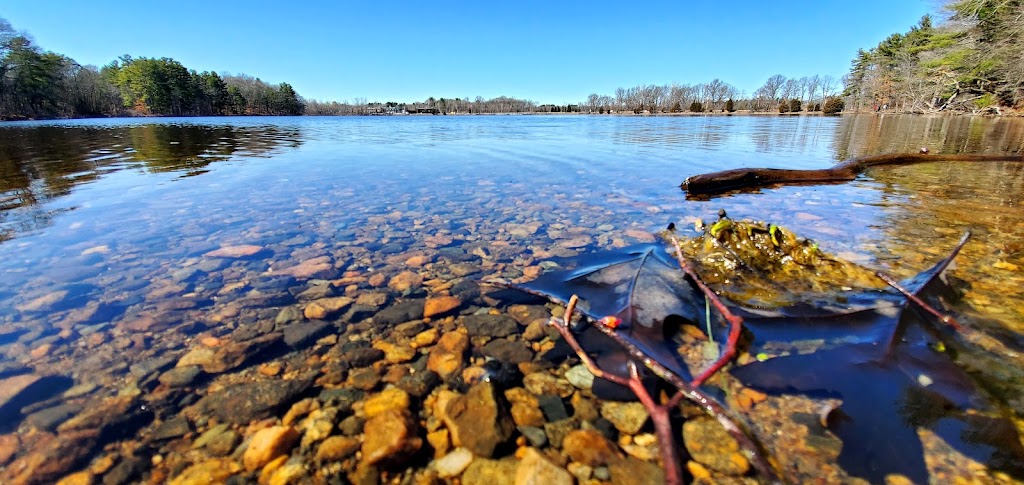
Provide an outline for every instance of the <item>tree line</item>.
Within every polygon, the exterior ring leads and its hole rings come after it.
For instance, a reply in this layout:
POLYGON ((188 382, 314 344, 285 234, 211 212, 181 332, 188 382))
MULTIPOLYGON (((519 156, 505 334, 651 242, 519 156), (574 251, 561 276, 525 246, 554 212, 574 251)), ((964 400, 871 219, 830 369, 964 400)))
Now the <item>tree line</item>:
POLYGON ((934 25, 930 16, 925 16, 906 33, 894 33, 870 50, 859 50, 844 81, 846 101, 852 109, 923 113, 947 111, 1000 113, 1004 108, 1024 109, 1024 0, 954 0, 944 6, 950 17, 940 25, 934 25))
POLYGON ((29 119, 144 115, 192 116, 197 115, 298 115, 303 113, 303 100, 288 83, 273 85, 247 75, 233 76, 189 69, 173 59, 124 56, 99 69, 93 66, 83 66, 66 56, 44 51, 33 44, 26 34, 15 31, 9 22, 0 17, 0 119, 29 119))

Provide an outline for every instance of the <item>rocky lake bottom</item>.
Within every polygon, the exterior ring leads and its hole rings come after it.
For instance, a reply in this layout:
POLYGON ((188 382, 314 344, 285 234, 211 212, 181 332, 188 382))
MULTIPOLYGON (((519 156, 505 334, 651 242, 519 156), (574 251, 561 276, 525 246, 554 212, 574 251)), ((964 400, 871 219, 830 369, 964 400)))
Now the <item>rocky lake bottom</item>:
MULTIPOLYGON (((973 370, 1005 391, 1024 388, 1023 332, 1024 172, 1015 164, 901 167, 841 186, 783 188, 707 201, 686 201, 675 185, 687 175, 715 169, 720 156, 750 166, 749 159, 822 165, 842 141, 865 147, 862 123, 889 123, 875 119, 755 120, 584 121, 558 117, 551 120, 467 120, 454 124, 283 121, 254 125, 106 125, 65 127, 63 136, 32 126, 0 129, 26 148, 4 174, 0 299, 8 303, 0 313, 0 483, 255 483, 660 483, 664 478, 655 431, 641 403, 597 399, 593 375, 575 359, 548 359, 560 337, 546 322, 564 308, 544 301, 512 298, 488 281, 527 282, 582 255, 655 241, 669 221, 687 230, 699 219, 712 220, 720 207, 733 216, 780 223, 847 259, 906 278, 940 260, 967 229, 975 234, 952 273, 963 295, 952 307, 969 325, 992 337, 981 345, 1004 365, 973 370), (765 129, 773 147, 761 153, 757 142, 765 129), (51 150, 62 143, 74 147, 72 156, 51 150), (693 149, 697 161, 681 170, 693 149), (756 140, 730 150, 730 142, 756 140), (567 142, 579 152, 562 153, 567 142)), ((730 411, 747 423, 787 482, 865 483, 835 463, 844 444, 822 424, 822 410, 839 404, 836 399, 760 393, 724 372, 708 383, 730 411)), ((721 424, 686 401, 678 408, 676 435, 688 480, 700 483, 760 483, 749 459, 721 424)), ((1019 483, 1020 478, 987 467, 923 428, 919 431, 931 483, 1019 483)), ((1022 151, 1021 129, 987 125, 984 138, 948 119, 941 137, 933 126, 903 128, 907 140, 871 149, 890 150, 957 136, 995 151, 1022 151)), ((1024 430, 1022 394, 1007 392, 1003 404, 1019 430, 1024 430)), ((682 342, 701 346, 706 336, 698 331, 682 335, 682 342)), ((886 483, 909 483, 895 474, 886 483)), ((742 351, 738 363, 755 359, 742 351)))

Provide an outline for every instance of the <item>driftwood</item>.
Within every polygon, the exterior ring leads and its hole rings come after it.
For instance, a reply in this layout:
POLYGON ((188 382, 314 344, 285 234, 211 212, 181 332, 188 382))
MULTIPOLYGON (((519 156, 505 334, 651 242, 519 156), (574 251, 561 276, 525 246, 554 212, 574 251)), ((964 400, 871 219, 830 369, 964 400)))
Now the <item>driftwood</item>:
POLYGON ((773 185, 819 184, 851 181, 870 167, 885 165, 904 165, 929 162, 947 161, 952 162, 1024 162, 1024 156, 1017 155, 951 154, 929 155, 926 149, 922 149, 922 153, 891 154, 865 157, 848 160, 830 168, 801 170, 797 169, 743 168, 690 176, 679 187, 691 196, 706 196, 732 190, 753 189, 773 185))

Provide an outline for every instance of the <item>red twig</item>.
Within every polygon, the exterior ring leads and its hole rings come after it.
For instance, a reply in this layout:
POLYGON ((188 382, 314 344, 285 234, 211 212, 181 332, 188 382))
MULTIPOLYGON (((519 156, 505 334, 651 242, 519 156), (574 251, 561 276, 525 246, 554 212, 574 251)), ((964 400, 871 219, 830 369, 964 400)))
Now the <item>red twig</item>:
POLYGON ((731 418, 723 405, 653 359, 620 335, 612 328, 599 322, 594 326, 620 344, 635 360, 643 363, 646 367, 678 390, 665 404, 658 405, 644 387, 635 363, 629 362, 630 374, 629 378, 602 371, 581 347, 570 329, 570 323, 578 298, 574 294, 567 304, 563 319, 552 318, 548 323, 555 327, 588 369, 595 376, 629 388, 640 400, 652 418, 659 441, 666 474, 666 483, 677 483, 681 479, 679 463, 675 454, 676 447, 669 418, 671 409, 675 408, 684 397, 698 405, 718 421, 737 442, 753 466, 762 476, 771 481, 777 481, 777 475, 766 459, 761 448, 750 436, 747 431, 731 418))
POLYGON ((675 248, 675 255, 681 268, 692 280, 730 325, 729 334, 722 353, 716 361, 693 379, 691 385, 695 387, 699 386, 728 363, 736 355, 736 347, 742 328, 743 319, 732 313, 721 301, 718 297, 702 280, 686 261, 683 256, 679 240, 674 236, 670 236, 675 248))
POLYGON ((886 283, 901 293, 909 300, 917 305, 922 309, 936 317, 941 322, 950 326, 959 332, 963 328, 952 316, 942 313, 929 304, 902 286, 893 278, 887 274, 880 271, 874 274, 886 283))

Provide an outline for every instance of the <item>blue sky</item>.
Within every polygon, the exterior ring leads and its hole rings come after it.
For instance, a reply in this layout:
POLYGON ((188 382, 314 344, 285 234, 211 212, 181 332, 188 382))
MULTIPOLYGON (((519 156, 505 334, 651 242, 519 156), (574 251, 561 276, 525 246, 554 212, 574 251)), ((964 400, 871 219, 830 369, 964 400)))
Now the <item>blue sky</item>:
POLYGON ((615 88, 640 84, 697 83, 719 78, 750 94, 776 72, 791 78, 822 73, 841 78, 858 48, 870 48, 892 33, 905 31, 924 14, 937 11, 936 0, 696 1, 679 0, 659 2, 555 1, 288 1, 181 0, 177 1, 59 0, 4 0, 0 5, 0 16, 31 35, 40 47, 70 56, 81 63, 101 66, 123 54, 150 57, 172 57, 192 69, 249 74, 273 83, 289 81, 302 96, 323 100, 415 101, 433 97, 515 96, 543 103, 577 103, 592 92, 613 95, 615 88))

